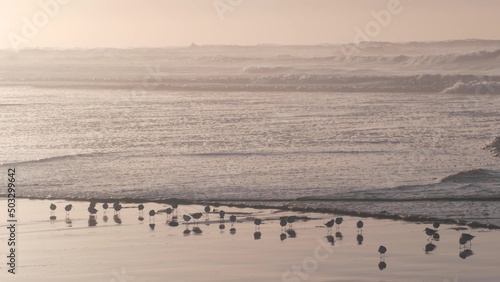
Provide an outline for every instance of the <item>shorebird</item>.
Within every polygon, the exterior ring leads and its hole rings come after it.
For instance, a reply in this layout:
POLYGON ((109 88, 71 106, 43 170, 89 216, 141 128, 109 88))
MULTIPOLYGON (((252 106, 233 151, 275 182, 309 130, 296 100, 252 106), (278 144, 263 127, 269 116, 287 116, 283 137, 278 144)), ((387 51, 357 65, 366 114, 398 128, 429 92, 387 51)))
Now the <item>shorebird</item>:
POLYGON ((363 221, 359 220, 356 224, 356 225, 358 229, 358 233, 360 230, 361 232, 364 225, 363 221))
POLYGON ((143 204, 139 204, 138 207, 139 212, 139 216, 140 218, 143 214, 144 206, 143 204))
POLYGON ((195 220, 195 223, 198 223, 198 219, 199 219, 204 215, 200 212, 196 213, 191 214, 192 218, 196 219, 195 220))
POLYGON ((324 224, 327 228, 327 232, 330 232, 335 223, 335 220, 333 219, 324 224))
POLYGON ((230 218, 230 220, 233 226, 234 222, 236 222, 236 216, 235 215, 231 215, 230 218))
POLYGON ((387 253, 387 248, 385 246, 381 245, 378 250, 379 254, 380 252, 380 257, 386 256, 385 255, 386 251, 387 253))
POLYGON ((122 209, 122 205, 118 202, 115 202, 113 206, 113 208, 115 211, 115 215, 119 214, 120 210, 122 209))
POLYGON ((283 219, 280 220, 280 226, 282 227, 282 231, 286 226, 287 224, 287 220, 283 219))
POLYGON ((65 206, 66 216, 69 217, 69 213, 72 209, 72 204, 69 204, 65 206))
POLYGON ((104 210, 104 214, 106 214, 106 212, 109 206, 108 207, 108 203, 104 203, 102 206, 102 207, 104 210))
POLYGON ((189 224, 190 219, 191 221, 191 216, 187 215, 183 215, 183 218, 185 222, 189 224))
POLYGON ((150 218, 150 222, 153 221, 154 223, 154 217, 156 213, 156 211, 154 210, 150 210, 149 213, 150 218))
POLYGON ((436 230, 429 228, 425 228, 424 231, 429 237, 428 239, 431 239, 434 234, 436 234, 436 230))
POLYGON ((223 220, 225 216, 225 212, 226 211, 222 210, 219 212, 219 216, 221 220, 223 220))
POLYGON ((437 229, 440 227, 440 223, 438 222, 434 222, 433 225, 434 228, 437 229))
POLYGON ((290 224, 290 228, 292 228, 292 224, 296 221, 296 216, 289 216, 288 218, 287 216, 286 222, 290 224))
POLYGON ((98 211, 95 207, 95 206, 90 205, 88 208, 88 212, 92 215, 95 215, 97 212, 98 211))
POLYGON ((171 209, 173 208, 166 208, 165 211, 167 215, 167 222, 171 221, 170 220, 170 215, 171 215, 173 210, 171 209))
POLYGON ((437 232, 433 234, 432 237, 434 240, 439 241, 440 240, 440 236, 437 232))
POLYGON ((471 248, 471 242, 474 237, 475 239, 475 236, 465 233, 463 233, 460 238, 459 241, 460 245, 463 245, 465 249, 465 245, 468 241, 470 243, 470 247, 468 248, 471 248))
POLYGON ((337 230, 339 229, 341 224, 342 224, 343 220, 343 218, 341 217, 339 217, 335 219, 335 223, 337 224, 337 230))
POLYGON ((260 224, 261 226, 262 220, 257 218, 254 220, 254 222, 256 229, 260 229, 260 224))
POLYGON ((172 204, 172 207, 175 212, 175 216, 177 217, 178 204, 175 202, 172 204))
POLYGON ((206 206, 205 206, 204 210, 207 217, 208 217, 209 212, 210 214, 211 209, 209 205, 208 205, 206 206))

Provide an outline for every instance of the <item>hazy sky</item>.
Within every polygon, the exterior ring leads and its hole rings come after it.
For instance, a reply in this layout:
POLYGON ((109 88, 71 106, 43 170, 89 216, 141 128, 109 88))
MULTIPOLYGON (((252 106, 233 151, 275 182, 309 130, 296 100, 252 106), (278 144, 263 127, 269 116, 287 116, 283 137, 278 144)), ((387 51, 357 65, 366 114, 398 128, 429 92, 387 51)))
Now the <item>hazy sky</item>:
POLYGON ((358 31, 370 28, 369 40, 382 41, 409 41, 462 39, 467 38, 500 39, 500 1, 494 0, 308 0, 30 0, 0 0, 0 49, 11 48, 13 44, 21 47, 57 47, 61 48, 88 47, 124 47, 189 45, 192 41, 198 44, 231 44, 250 45, 262 43, 295 44, 307 44, 352 42, 358 31), (396 13, 390 13, 392 19, 376 24, 372 13, 386 10, 390 2, 400 2, 396 13), (44 10, 39 3, 53 3, 44 10))

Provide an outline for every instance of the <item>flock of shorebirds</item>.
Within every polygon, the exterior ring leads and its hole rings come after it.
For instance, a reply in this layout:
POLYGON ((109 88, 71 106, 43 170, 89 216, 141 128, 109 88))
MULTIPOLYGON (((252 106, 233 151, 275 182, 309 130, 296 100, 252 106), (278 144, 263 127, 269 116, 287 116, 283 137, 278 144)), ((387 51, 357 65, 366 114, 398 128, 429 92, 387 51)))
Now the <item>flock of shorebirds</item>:
MULTIPOLYGON (((184 214, 182 217, 186 225, 184 232, 185 236, 191 232, 198 234, 203 232, 197 225, 200 219, 205 215, 205 219, 209 221, 209 214, 218 212, 215 210, 208 205, 204 207, 204 212, 199 212, 188 214, 184 214), (189 224, 193 218, 194 226, 190 231, 189 224)), ((177 211, 179 205, 175 203, 165 209, 157 211, 153 209, 149 211, 149 225, 151 229, 155 228, 154 218, 157 213, 165 213, 167 216, 167 224, 172 227, 179 226, 177 211)), ((282 229, 279 240, 283 241, 288 237, 295 238, 297 234, 292 227, 293 223, 297 220, 297 216, 286 216, 280 218, 280 225, 282 229)), ((433 222, 433 228, 428 227, 423 230, 428 237, 429 242, 425 247, 425 253, 432 252, 437 246, 432 242, 441 240, 438 231, 440 226, 440 222, 433 222)), ((460 252, 459 256, 464 259, 472 255, 472 241, 475 236, 463 232, 459 239, 460 248, 460 252)), ((338 230, 343 221, 343 217, 338 217, 325 223, 327 230, 326 240, 333 245, 335 239, 332 233, 332 229, 336 224, 337 230, 335 237, 342 239, 342 233, 338 230)), ((91 202, 88 208, 89 215, 89 226, 94 226, 97 224, 96 219, 96 215, 98 211, 96 208, 97 202, 91 202)), ((380 257, 379 267, 381 271, 386 268, 385 257, 387 250, 386 246, 381 245, 378 250, 380 257)), ((114 221, 121 224, 120 213, 122 206, 119 202, 115 202, 112 207, 114 211, 114 221)), ((262 220, 255 217, 254 222, 255 227, 254 238, 256 240, 261 239, 260 227, 262 220)), ((355 224, 358 229, 357 242, 361 245, 364 239, 362 234, 362 230, 364 223, 360 220, 355 224)), ((220 222, 219 229, 225 229, 224 221, 226 213, 221 209, 218 213, 220 222)), ((234 214, 229 217, 231 224, 230 234, 235 234, 236 232, 234 225, 237 219, 234 214)), ((138 221, 144 221, 143 211, 145 207, 142 203, 137 206, 139 213, 138 221)), ((55 211, 58 207, 54 204, 50 205, 51 214, 50 219, 56 220, 55 211)), ((72 204, 67 204, 64 208, 66 212, 66 218, 68 221, 70 212, 73 208, 72 204)), ((103 220, 107 220, 106 212, 109 208, 108 202, 101 205, 104 211, 103 220)))

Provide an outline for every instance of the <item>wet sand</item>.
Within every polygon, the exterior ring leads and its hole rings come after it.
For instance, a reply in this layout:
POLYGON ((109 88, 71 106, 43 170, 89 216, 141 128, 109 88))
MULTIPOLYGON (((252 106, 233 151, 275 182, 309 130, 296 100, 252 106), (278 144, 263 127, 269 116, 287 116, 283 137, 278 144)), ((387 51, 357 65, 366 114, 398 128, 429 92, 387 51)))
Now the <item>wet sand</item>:
MULTIPOLYGON (((439 229, 440 241, 433 241, 435 249, 429 252, 425 252, 428 237, 423 230, 431 225, 397 221, 343 216, 344 222, 329 233, 324 223, 338 215, 314 213, 302 213, 265 209, 217 207, 226 211, 225 221, 221 222, 217 213, 211 213, 207 221, 203 215, 198 226, 202 233, 197 235, 193 230, 193 218, 187 228, 192 231, 188 235, 184 234, 186 227, 182 218, 183 214, 203 212, 203 206, 194 205, 180 206, 178 213, 180 226, 174 228, 166 224, 167 216, 164 212, 154 215, 154 230, 150 226, 149 210, 164 210, 169 205, 145 203, 144 220, 139 222, 137 204, 124 204, 120 214, 121 223, 116 222, 113 217, 114 212, 111 208, 107 211, 108 221, 104 222, 101 202, 97 206, 96 226, 89 226, 88 202, 71 202, 60 200, 33 200, 21 199, 17 201, 18 210, 16 275, 10 275, 4 262, 0 269, 0 278, 5 281, 257 281, 498 281, 500 273, 497 266, 500 261, 500 231, 483 229, 456 230, 456 225, 442 224, 439 229), (459 244, 459 237, 464 232, 475 235, 470 252, 464 253, 459 244), (292 227, 296 234, 284 231, 280 224, 280 217, 293 215, 298 216, 292 227), (261 238, 256 240, 254 218, 263 219, 260 229, 261 238), (362 245, 357 242, 360 232, 355 224, 360 219, 364 222, 362 245), (49 220, 51 203, 57 204, 55 220, 49 220), (64 207, 70 202, 74 207, 67 221, 64 207), (380 245, 386 246, 388 250, 383 260, 377 251, 380 245), (237 216, 237 222, 232 226, 228 217, 233 214, 237 216), (334 237, 333 245, 328 241, 327 234, 334 237), (382 259, 386 265, 385 269, 380 270, 382 259), (280 238, 281 233, 286 233, 286 239, 280 238), (231 227, 237 229, 233 235, 230 231, 231 227)), ((5 257, 8 250, 6 231, 0 234, 1 246, 1 255, 5 257)), ((6 230, 6 213, 1 216, 1 229, 6 230)))

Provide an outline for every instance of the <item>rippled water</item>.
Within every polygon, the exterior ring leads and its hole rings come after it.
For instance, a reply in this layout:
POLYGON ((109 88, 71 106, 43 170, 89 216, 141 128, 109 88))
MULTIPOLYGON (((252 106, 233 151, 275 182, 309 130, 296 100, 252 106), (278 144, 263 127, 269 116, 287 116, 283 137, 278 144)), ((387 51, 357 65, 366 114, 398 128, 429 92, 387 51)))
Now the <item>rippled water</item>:
POLYGON ((96 89, 1 87, 0 92, 1 168, 14 167, 18 170, 18 195, 33 197, 52 197, 161 199, 176 198, 192 200, 208 199, 259 200, 292 201, 306 196, 315 202, 302 201, 300 205, 329 207, 377 213, 384 211, 394 214, 419 214, 444 218, 458 218, 500 225, 500 159, 490 150, 482 149, 500 134, 500 101, 496 96, 483 97, 471 94, 343 93, 217 92, 153 91, 137 96, 129 89, 96 89))

